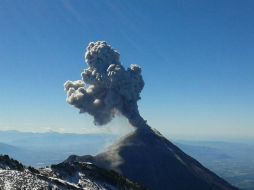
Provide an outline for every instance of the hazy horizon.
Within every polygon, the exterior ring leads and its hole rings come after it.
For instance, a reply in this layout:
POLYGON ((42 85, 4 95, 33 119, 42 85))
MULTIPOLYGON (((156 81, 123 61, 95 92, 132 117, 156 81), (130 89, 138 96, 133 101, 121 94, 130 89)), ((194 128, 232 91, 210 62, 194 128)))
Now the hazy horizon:
MULTIPOLYGON (((253 144, 254 140, 253 136, 245 137, 247 136, 226 136, 220 135, 222 136, 201 135, 203 134, 197 135, 186 135, 174 133, 161 133, 170 140, 174 141, 199 142, 228 142, 248 144, 253 144)), ((123 137, 133 130, 131 130, 127 129, 123 131, 118 131, 113 127, 109 128, 107 128, 102 130, 98 129, 98 130, 89 131, 81 133, 79 132, 56 130, 47 129, 44 131, 33 131, 9 129, 5 130, 0 130, 0 134, 2 132, 13 132, 22 133, 43 134, 49 134, 53 133, 65 135, 91 135, 114 136, 117 138, 123 137)))

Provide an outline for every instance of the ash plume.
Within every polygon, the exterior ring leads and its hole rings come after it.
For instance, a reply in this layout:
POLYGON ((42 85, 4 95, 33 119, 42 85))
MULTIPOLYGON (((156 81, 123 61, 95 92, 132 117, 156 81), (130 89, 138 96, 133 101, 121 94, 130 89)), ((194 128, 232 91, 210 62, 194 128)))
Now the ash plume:
POLYGON ((130 65, 126 70, 120 62, 120 54, 104 41, 98 41, 96 42, 91 42, 86 49, 85 60, 88 66, 81 74, 82 80, 72 81, 65 81, 64 87, 67 94, 67 98, 66 101, 80 110, 80 113, 87 113, 93 116, 95 125, 104 125, 111 121, 114 116, 119 113, 126 117, 134 127, 141 127, 146 126, 146 121, 140 116, 137 103, 140 98, 140 94, 144 86, 144 82, 141 73, 141 68, 137 65, 130 65))

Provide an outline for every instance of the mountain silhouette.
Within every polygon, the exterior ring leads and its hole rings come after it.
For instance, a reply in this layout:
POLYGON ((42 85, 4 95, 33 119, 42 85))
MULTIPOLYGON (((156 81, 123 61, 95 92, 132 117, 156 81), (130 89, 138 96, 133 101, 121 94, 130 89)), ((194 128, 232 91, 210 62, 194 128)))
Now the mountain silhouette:
POLYGON ((116 143, 110 146, 106 151, 95 156, 88 155, 82 156, 71 155, 65 162, 69 163, 79 161, 83 161, 90 162, 100 167, 113 170, 134 181, 142 184, 152 190, 236 190, 237 188, 233 186, 203 166, 196 160, 186 154, 176 146, 164 137, 157 131, 147 126, 138 128, 133 132, 122 138, 116 143))

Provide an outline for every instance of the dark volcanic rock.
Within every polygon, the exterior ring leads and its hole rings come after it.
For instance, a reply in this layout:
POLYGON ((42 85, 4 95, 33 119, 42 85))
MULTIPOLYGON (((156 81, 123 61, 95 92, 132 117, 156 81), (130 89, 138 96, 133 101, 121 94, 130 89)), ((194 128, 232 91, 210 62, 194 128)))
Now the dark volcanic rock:
POLYGON ((71 156, 64 162, 83 161, 91 162, 101 167, 115 170, 128 178, 144 185, 153 190, 235 190, 237 189, 221 178, 203 166, 197 161, 186 154, 159 133, 149 127, 138 128, 138 129, 132 133, 123 138, 117 143, 113 145, 105 152, 99 154, 94 157, 90 156, 71 156))
POLYGON ((0 169, 6 169, 13 170, 22 171, 24 170, 24 166, 19 162, 11 158, 7 155, 0 155, 0 169))
POLYGON ((43 168, 37 169, 30 167, 26 167, 17 161, 10 158, 7 155, 3 156, 0 155, 0 190, 68 190, 106 190, 148 190, 140 185, 131 181, 112 170, 109 171, 105 169, 96 166, 90 163, 82 162, 61 163, 50 167, 43 168))

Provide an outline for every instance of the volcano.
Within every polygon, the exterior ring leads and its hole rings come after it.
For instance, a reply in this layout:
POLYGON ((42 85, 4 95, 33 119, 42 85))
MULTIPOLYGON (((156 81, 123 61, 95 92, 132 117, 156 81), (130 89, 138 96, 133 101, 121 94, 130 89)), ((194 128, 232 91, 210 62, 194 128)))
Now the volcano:
POLYGON ((71 155, 65 162, 70 163, 80 161, 90 162, 100 167, 113 170, 134 181, 144 185, 152 190, 236 190, 237 188, 233 186, 203 166, 196 160, 186 154, 176 146, 164 137, 157 131, 147 126, 138 128, 133 132, 122 138, 116 143, 110 146, 106 151, 95 156, 86 155, 84 156, 79 156, 71 155))
POLYGON ((204 167, 197 161, 186 154, 165 138, 157 131, 150 128, 147 123, 140 114, 137 103, 141 98, 140 94, 145 84, 141 72, 141 68, 135 64, 131 64, 127 69, 121 64, 120 55, 117 51, 104 41, 90 42, 86 49, 85 58, 88 67, 81 74, 83 80, 71 81, 65 81, 64 88, 67 96, 66 101, 71 105, 79 109, 81 113, 86 113, 93 116, 95 125, 104 125, 109 123, 118 113, 127 118, 129 122, 136 130, 114 144, 106 151, 95 156, 71 156, 64 162, 71 163, 77 161, 81 161, 90 162, 100 167, 113 170, 134 181, 144 185, 153 190, 230 190, 237 189, 204 167))

